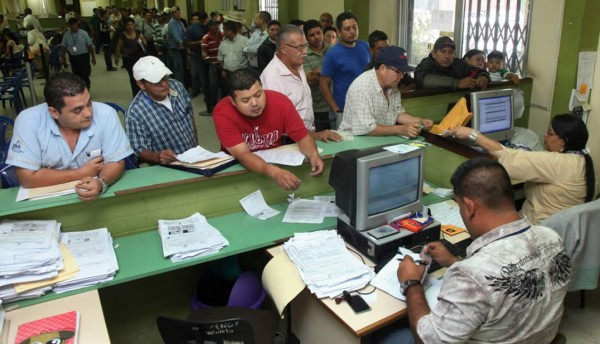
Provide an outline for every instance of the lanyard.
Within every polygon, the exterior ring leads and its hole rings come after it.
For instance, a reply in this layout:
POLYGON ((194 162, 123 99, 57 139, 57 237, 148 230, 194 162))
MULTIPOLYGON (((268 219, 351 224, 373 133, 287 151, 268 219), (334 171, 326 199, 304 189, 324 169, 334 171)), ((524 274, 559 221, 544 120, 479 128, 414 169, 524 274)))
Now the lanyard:
POLYGON ((73 44, 75 47, 76 45, 79 34, 79 31, 74 35, 72 31, 71 30, 70 34, 72 38, 73 44))

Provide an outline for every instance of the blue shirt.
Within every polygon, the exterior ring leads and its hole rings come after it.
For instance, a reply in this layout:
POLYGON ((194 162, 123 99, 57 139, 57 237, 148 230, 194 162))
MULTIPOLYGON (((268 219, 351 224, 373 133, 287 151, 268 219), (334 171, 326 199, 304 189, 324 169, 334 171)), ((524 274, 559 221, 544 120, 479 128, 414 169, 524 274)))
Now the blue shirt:
POLYGON ((365 41, 358 40, 353 48, 347 47, 340 43, 335 45, 326 52, 321 69, 321 75, 331 78, 333 82, 333 96, 339 109, 343 111, 345 104, 346 93, 350 85, 364 70, 371 60, 371 56, 369 52, 368 45, 365 41))
POLYGON ((169 79, 170 92, 169 97, 173 111, 169 110, 166 106, 155 101, 143 89, 136 95, 128 109, 126 117, 126 130, 135 154, 148 150, 155 152, 170 149, 179 154, 197 145, 192 118, 193 114, 191 99, 182 84, 174 79, 169 79))
POLYGON ((185 30, 182 22, 178 20, 172 18, 168 24, 168 49, 180 49, 180 43, 186 41, 185 34, 185 30))
POLYGON ((70 55, 79 55, 84 54, 89 52, 89 47, 93 46, 92 45, 92 41, 87 32, 79 28, 76 33, 71 32, 73 31, 68 30, 63 34, 63 38, 61 44, 62 47, 65 48, 70 55))
POLYGON ((24 110, 17 117, 6 163, 15 166, 31 170, 37 170, 44 168, 63 170, 80 168, 90 159, 89 154, 94 151, 99 150, 104 158, 104 163, 120 161, 133 153, 128 140, 114 109, 102 103, 92 102, 93 111, 92 124, 87 128, 81 129, 79 138, 72 152, 62 135, 56 122, 49 112, 47 102, 24 110))
MULTIPOLYGON (((204 27, 199 24, 194 24, 188 27, 188 38, 189 42, 201 41, 204 35, 208 32, 207 28, 204 27)), ((196 55, 201 55, 201 44, 198 44, 192 48, 192 52, 196 55)))

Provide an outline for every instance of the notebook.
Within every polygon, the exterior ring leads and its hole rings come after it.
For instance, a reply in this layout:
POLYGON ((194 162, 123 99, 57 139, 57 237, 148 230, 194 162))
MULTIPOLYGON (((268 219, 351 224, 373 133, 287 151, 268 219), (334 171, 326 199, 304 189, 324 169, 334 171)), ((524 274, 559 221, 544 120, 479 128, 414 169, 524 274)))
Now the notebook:
POLYGON ((54 339, 60 339, 63 344, 76 344, 78 335, 79 323, 79 312, 74 311, 60 314, 36 320, 19 325, 16 337, 15 344, 20 344, 27 341, 27 343, 34 343, 38 342, 45 343, 49 342, 54 339))

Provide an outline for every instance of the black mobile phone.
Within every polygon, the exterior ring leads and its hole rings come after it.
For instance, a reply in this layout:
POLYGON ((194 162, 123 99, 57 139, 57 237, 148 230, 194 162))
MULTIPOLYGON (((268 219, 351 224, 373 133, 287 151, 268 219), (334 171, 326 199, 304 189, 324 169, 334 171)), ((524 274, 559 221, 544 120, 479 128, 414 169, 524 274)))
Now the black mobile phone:
POLYGON ((344 300, 349 304, 353 311, 357 314, 365 312, 371 310, 371 308, 366 302, 360 295, 352 295, 344 290, 343 294, 344 296, 344 300))

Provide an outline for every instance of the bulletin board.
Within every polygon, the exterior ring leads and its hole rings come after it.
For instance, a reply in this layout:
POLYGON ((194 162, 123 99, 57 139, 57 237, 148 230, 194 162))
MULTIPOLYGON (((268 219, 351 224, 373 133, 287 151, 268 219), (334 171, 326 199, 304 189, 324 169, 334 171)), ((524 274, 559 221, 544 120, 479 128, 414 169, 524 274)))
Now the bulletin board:
POLYGON ((93 9, 97 7, 96 2, 95 0, 80 0, 81 11, 81 15, 85 17, 89 17, 93 15, 93 9))

